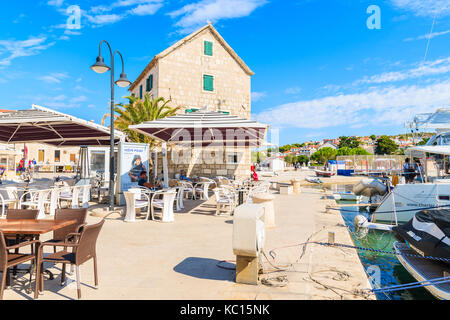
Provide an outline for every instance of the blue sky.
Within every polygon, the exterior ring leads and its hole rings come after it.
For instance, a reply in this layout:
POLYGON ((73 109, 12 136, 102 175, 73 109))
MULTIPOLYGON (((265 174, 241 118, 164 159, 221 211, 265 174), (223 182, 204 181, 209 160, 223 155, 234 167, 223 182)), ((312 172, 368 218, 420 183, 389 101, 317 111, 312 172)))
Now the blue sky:
MULTIPOLYGON (((98 41, 105 39, 124 55, 128 77, 133 81, 152 57, 209 20, 255 73, 252 79, 253 118, 279 129, 280 144, 339 137, 343 135, 391 134, 406 132, 402 124, 416 113, 432 111, 439 107, 450 107, 450 0, 172 0, 110 0, 104 1, 32 0, 3 4, 0 13, 0 83, 1 109, 27 109, 34 103, 98 122, 108 110, 109 89, 108 74, 99 75, 88 69, 98 55, 98 41), (67 29, 67 7, 77 4, 81 10, 80 29, 67 29), (380 7, 381 29, 368 29, 367 22, 371 14, 366 11, 371 4, 380 7)), ((116 88, 116 101, 121 101, 128 91, 116 88)))

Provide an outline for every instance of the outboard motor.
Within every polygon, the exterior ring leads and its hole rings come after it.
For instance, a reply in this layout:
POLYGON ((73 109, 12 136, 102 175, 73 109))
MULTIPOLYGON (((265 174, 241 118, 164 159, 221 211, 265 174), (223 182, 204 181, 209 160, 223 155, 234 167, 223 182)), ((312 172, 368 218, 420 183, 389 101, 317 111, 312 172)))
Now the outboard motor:
POLYGON ((436 209, 434 210, 429 210, 419 211, 414 217, 414 218, 404 225, 394 227, 393 230, 398 236, 407 241, 414 250, 421 255, 445 258, 450 258, 450 209, 436 209))
POLYGON ((388 189, 386 185, 379 180, 377 179, 363 179, 353 187, 353 193, 358 196, 361 195, 365 196, 370 198, 377 195, 384 196, 388 191, 388 189))

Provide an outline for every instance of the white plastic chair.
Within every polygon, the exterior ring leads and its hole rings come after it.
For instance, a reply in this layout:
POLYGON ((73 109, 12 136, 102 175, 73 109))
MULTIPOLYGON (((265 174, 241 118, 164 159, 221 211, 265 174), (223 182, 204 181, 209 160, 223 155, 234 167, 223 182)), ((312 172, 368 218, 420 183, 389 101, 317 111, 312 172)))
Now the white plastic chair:
POLYGON ((195 191, 194 187, 191 182, 183 180, 181 182, 183 189, 183 196, 186 196, 186 198, 191 198, 191 199, 195 200, 195 191))
POLYGON ((52 188, 50 192, 50 199, 46 200, 45 199, 45 204, 48 204, 49 206, 49 215, 54 217, 56 209, 59 207, 59 199, 60 189, 55 187, 56 188, 52 188))
POLYGON ((198 194, 201 200, 207 200, 209 199, 209 195, 208 194, 211 183, 210 181, 203 181, 205 182, 201 182, 197 183, 194 190, 195 197, 196 199, 198 194))
POLYGON ((265 193, 269 193, 270 185, 270 183, 264 183, 266 182, 262 183, 250 188, 247 195, 247 199, 246 201, 247 203, 251 203, 252 201, 251 199, 254 194, 265 193))
POLYGON ((82 205, 82 208, 89 208, 89 204, 90 192, 91 186, 89 185, 81 185, 79 189, 79 193, 78 200, 81 201, 82 205))
POLYGON ((215 188, 214 191, 216 198, 216 203, 217 207, 216 211, 216 215, 220 215, 223 211, 229 212, 231 216, 232 214, 233 216, 236 202, 235 193, 231 190, 228 188, 215 188))
POLYGON ((10 205, 12 204, 16 204, 19 202, 19 198, 18 194, 17 189, 16 187, 5 187, 4 189, 0 190, 0 199, 1 203, 0 204, 2 207, 2 212, 1 216, 3 217, 5 214, 5 207, 10 205))
POLYGON ((41 219, 45 218, 45 210, 44 212, 46 202, 48 203, 47 199, 51 190, 45 189, 47 190, 39 190, 32 192, 30 192, 31 196, 31 200, 24 200, 25 197, 27 193, 24 193, 19 201, 19 208, 22 208, 22 206, 27 206, 32 208, 36 208, 39 211, 37 219, 41 219))
POLYGON ((144 192, 142 192, 140 188, 133 188, 124 193, 124 197, 126 202, 126 214, 124 220, 126 222, 136 222, 136 209, 140 209, 148 207, 147 213, 145 219, 147 221, 150 211, 150 196, 144 192))
POLYGON ((176 189, 170 189, 168 190, 155 192, 155 194, 152 198, 151 203, 151 217, 154 221, 155 209, 161 209, 161 222, 174 222, 174 203, 176 196, 176 189))
MULTIPOLYGON (((79 204, 80 186, 74 186, 72 187, 63 187, 60 192, 59 197, 59 202, 64 201, 69 202, 71 203, 70 207, 73 208, 79 208, 79 204)), ((60 207, 62 207, 61 204, 60 207)))
POLYGON ((184 186, 178 186, 173 188, 176 190, 176 197, 174 205, 175 205, 175 210, 177 211, 181 211, 184 207, 183 199, 184 197, 184 186))

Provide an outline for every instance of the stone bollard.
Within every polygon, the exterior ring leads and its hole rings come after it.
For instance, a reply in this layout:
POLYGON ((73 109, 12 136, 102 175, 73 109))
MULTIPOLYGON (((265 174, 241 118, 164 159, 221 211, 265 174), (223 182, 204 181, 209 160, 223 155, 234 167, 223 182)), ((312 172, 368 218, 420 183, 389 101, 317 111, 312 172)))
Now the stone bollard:
POLYGON ((291 183, 293 187, 293 193, 295 194, 299 194, 301 193, 300 184, 301 180, 297 178, 291 180, 291 183))
POLYGON ((264 206, 265 210, 265 227, 268 228, 273 228, 277 225, 275 225, 275 220, 274 201, 275 197, 271 194, 267 193, 260 193, 252 195, 252 202, 255 204, 261 204, 264 206))

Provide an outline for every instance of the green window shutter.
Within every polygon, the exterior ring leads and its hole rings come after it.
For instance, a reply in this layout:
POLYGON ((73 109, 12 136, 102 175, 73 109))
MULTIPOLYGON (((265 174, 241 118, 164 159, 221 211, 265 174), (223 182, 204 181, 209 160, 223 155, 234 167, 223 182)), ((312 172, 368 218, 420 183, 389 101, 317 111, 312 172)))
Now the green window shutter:
POLYGON ((203 78, 203 89, 206 91, 214 91, 214 77, 209 75, 204 75, 203 78))
POLYGON ((144 98, 143 97, 143 87, 144 86, 140 85, 140 99, 144 98))
POLYGON ((146 81, 146 91, 149 92, 152 90, 153 86, 153 76, 152 74, 150 75, 149 76, 146 81))
POLYGON ((204 41, 204 54, 210 56, 214 55, 213 54, 213 43, 209 41, 204 41))

